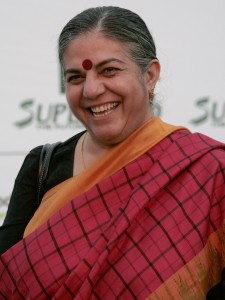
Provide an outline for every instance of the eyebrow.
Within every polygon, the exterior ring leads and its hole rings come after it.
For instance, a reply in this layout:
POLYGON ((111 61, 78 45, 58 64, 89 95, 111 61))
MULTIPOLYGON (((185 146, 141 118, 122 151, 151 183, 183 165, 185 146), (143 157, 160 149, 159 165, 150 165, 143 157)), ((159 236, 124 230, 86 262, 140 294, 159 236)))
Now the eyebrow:
POLYGON ((77 69, 75 69, 71 68, 73 69, 68 69, 64 71, 64 76, 65 78, 66 74, 70 73, 74 74, 74 73, 78 74, 81 73, 81 70, 77 69))
MULTIPOLYGON (((96 64, 95 67, 96 68, 102 67, 104 65, 111 62, 117 62, 121 64, 125 65, 125 61, 124 63, 123 61, 116 58, 109 58, 107 59, 102 61, 96 64)), ((74 73, 73 74, 75 73, 78 74, 82 72, 82 70, 78 69, 71 68, 73 69, 68 69, 64 71, 64 76, 66 76, 66 74, 70 73, 74 73)))
POLYGON ((102 61, 95 65, 96 68, 100 67, 108 63, 113 62, 117 62, 121 64, 125 65, 125 63, 123 61, 116 58, 109 58, 107 59, 102 61))

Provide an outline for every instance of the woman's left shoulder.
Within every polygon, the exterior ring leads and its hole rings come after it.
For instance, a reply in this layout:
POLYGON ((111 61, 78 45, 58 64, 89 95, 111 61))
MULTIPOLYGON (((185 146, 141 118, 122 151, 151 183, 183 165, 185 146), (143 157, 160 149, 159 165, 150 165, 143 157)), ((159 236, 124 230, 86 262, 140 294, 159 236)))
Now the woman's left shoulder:
POLYGON ((225 143, 221 141, 215 139, 209 136, 202 133, 196 132, 184 131, 184 132, 180 134, 180 136, 175 141, 181 145, 188 145, 193 148, 200 149, 205 149, 206 153, 208 151, 220 150, 223 154, 221 155, 225 155, 225 143))

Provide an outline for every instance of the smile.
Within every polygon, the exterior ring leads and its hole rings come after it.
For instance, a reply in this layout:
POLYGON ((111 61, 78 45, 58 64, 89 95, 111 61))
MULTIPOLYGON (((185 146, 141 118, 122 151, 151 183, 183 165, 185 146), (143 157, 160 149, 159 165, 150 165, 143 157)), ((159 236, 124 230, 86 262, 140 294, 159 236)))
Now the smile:
POLYGON ((90 110, 91 112, 95 117, 108 115, 109 114, 120 104, 116 102, 112 102, 114 103, 109 103, 94 107, 91 107, 90 110))

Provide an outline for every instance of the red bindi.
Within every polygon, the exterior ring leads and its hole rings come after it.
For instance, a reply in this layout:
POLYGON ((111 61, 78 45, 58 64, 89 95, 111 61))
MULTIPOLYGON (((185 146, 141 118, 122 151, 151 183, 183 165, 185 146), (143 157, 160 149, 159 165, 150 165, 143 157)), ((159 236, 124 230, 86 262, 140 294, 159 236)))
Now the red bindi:
POLYGON ((91 60, 87 59, 85 59, 82 64, 83 68, 86 70, 90 70, 92 68, 93 64, 91 60))

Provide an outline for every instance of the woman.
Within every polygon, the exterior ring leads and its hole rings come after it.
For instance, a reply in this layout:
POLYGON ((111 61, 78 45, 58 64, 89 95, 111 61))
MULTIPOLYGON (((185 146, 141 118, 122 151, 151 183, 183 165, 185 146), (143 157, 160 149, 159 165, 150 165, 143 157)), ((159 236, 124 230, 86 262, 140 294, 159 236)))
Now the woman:
POLYGON ((116 7, 99 7, 86 10, 76 16, 64 27, 59 38, 59 57, 64 73, 67 100, 73 113, 87 129, 59 146, 53 157, 43 199, 37 211, 34 204, 37 188, 35 184, 38 170, 38 160, 41 147, 31 150, 18 176, 2 231, 6 233, 18 225, 17 237, 8 244, 9 249, 0 257, 0 299, 207 299, 224 299, 224 280, 221 276, 224 269, 224 238, 222 229, 225 215, 225 145, 200 134, 190 133, 187 129, 166 124, 153 115, 152 106, 154 90, 160 71, 160 65, 157 59, 154 42, 145 24, 138 15, 128 10, 116 7), (21 220, 14 216, 15 210, 22 203, 30 207, 21 220), (25 200, 20 197, 25 184, 26 190, 25 200))

